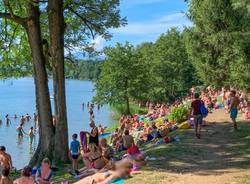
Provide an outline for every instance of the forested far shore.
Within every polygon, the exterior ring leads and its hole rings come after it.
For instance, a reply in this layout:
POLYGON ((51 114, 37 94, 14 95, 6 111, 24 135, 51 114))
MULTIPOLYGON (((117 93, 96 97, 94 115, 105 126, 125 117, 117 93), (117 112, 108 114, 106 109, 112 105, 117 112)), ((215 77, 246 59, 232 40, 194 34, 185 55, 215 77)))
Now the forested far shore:
POLYGON ((65 67, 65 77, 68 79, 88 80, 93 80, 97 79, 100 73, 100 66, 103 61, 101 60, 79 60, 69 63, 67 63, 65 67))

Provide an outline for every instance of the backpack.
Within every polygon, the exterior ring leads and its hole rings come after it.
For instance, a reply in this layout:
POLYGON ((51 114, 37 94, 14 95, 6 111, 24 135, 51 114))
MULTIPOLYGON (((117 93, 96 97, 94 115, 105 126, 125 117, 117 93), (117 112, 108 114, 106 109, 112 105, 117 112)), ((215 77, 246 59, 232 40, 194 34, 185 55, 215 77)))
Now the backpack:
POLYGON ((203 118, 207 117, 208 113, 208 110, 205 106, 203 102, 201 102, 201 104, 199 108, 201 114, 203 118))

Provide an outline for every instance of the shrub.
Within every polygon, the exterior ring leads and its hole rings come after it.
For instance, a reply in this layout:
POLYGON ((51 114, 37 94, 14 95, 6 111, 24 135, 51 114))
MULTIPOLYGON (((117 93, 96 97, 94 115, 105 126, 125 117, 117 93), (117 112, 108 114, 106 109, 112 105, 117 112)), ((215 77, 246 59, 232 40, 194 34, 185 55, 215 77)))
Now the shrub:
POLYGON ((188 116, 188 108, 184 106, 179 106, 181 107, 177 107, 173 108, 169 116, 168 115, 168 120, 171 122, 175 121, 178 124, 186 120, 187 120, 188 116))

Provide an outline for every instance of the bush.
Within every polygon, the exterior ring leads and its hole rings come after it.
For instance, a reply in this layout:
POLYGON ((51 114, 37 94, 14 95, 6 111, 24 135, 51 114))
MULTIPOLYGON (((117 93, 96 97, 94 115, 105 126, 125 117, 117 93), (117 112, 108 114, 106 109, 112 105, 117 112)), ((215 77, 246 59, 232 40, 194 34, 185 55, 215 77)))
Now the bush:
POLYGON ((183 122, 183 121, 187 120, 189 111, 188 112, 188 108, 184 106, 179 106, 181 107, 177 107, 173 108, 169 116, 168 115, 168 120, 171 122, 175 121, 178 124, 183 122))
MULTIPOLYGON (((131 103, 130 106, 130 111, 132 115, 135 114, 146 114, 148 111, 149 110, 145 107, 140 107, 136 104, 131 103)), ((125 114, 126 110, 125 105, 123 104, 114 104, 110 105, 111 110, 115 112, 119 116, 123 114, 125 114)))

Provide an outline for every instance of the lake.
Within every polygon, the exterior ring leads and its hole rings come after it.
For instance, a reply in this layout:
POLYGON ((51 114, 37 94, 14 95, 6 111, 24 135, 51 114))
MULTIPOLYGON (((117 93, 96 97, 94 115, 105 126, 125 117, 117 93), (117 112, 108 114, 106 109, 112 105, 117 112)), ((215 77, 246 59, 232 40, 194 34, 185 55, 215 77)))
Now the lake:
MULTIPOLYGON (((17 135, 16 128, 20 121, 20 117, 16 120, 13 118, 15 114, 19 116, 24 115, 28 113, 33 117, 33 113, 35 112, 35 98, 34 83, 33 78, 22 78, 18 79, 11 79, 0 81, 0 118, 4 122, 0 126, 0 145, 4 145, 6 148, 8 153, 10 153, 12 157, 14 166, 19 169, 26 165, 29 161, 37 145, 38 141, 38 136, 37 134, 31 146, 29 143, 27 135, 23 139, 19 139, 17 135), (5 115, 8 114, 11 118, 11 123, 8 127, 5 122, 5 115)), ((66 80, 66 86, 67 108, 68 116, 69 138, 74 133, 78 133, 83 130, 89 130, 89 118, 88 111, 85 104, 85 109, 82 108, 82 103, 90 102, 94 95, 93 88, 93 83, 90 81, 66 80)), ((103 106, 100 110, 94 109, 95 117, 95 121, 97 125, 100 124, 108 126, 115 122, 112 119, 112 112, 110 111, 108 106, 103 106)), ((28 132, 29 128, 35 125, 32 118, 32 121, 25 123, 24 130, 26 132, 28 132)), ((52 80, 49 81, 50 94, 53 94, 52 90, 52 80)), ((50 101, 53 103, 53 100, 50 101)))

